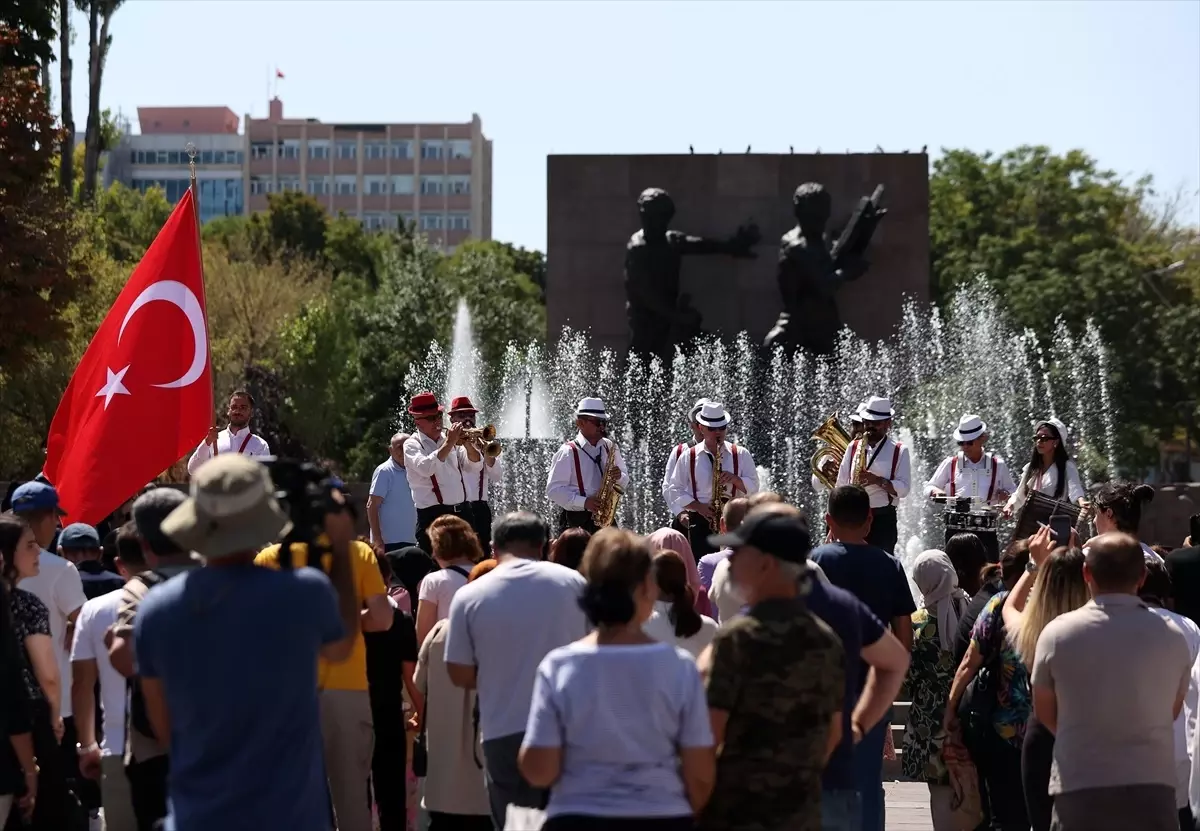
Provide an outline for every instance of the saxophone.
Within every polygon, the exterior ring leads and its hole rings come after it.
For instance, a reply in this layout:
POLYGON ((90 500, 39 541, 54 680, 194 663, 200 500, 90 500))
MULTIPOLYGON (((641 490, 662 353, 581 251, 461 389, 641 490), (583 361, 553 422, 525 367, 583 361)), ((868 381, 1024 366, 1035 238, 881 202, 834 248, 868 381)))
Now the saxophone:
POLYGON ((865 434, 858 438, 857 451, 853 460, 850 481, 851 484, 861 484, 862 474, 866 471, 868 442, 865 434))
POLYGON ((712 516, 709 521, 713 533, 720 533, 720 523, 725 504, 728 500, 725 494, 725 489, 720 480, 722 472, 723 443, 713 455, 712 488, 710 500, 710 506, 712 510, 712 516))
POLYGON ((609 446, 609 457, 603 475, 600 487, 596 497, 599 503, 598 507, 592 514, 593 521, 599 529, 613 524, 620 498, 624 492, 624 488, 619 484, 620 472, 615 463, 616 458, 615 445, 610 439, 609 446))

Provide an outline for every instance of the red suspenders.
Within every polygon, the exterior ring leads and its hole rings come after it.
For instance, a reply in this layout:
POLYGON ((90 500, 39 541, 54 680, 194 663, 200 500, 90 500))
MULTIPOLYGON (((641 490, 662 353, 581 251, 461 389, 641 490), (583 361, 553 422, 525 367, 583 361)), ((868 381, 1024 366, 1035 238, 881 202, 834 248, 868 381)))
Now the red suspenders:
MULTIPOLYGON (((692 446, 690 452, 690 471, 692 486, 693 497, 694 501, 698 501, 696 479, 696 446, 692 446)), ((733 463, 733 472, 734 476, 739 476, 739 465, 738 448, 736 443, 731 443, 731 452, 733 463)))
MULTIPOLYGON (((992 467, 989 487, 987 495, 987 502, 990 503, 993 498, 997 475, 996 460, 996 456, 991 453, 990 458, 992 467)), ((958 454, 955 454, 951 460, 949 487, 949 494, 952 498, 956 496, 956 474, 958 454)), ((893 477, 895 473, 895 467, 893 467, 893 477)))
POLYGON ((583 484, 578 448, 573 441, 567 444, 571 449, 573 457, 578 489, 580 496, 586 497, 586 493, 583 484))
MULTIPOLYGON (((240 446, 239 450, 237 451, 239 455, 243 454, 252 436, 252 432, 248 431, 240 446)), ((219 455, 216 443, 213 444, 213 456, 219 455)))

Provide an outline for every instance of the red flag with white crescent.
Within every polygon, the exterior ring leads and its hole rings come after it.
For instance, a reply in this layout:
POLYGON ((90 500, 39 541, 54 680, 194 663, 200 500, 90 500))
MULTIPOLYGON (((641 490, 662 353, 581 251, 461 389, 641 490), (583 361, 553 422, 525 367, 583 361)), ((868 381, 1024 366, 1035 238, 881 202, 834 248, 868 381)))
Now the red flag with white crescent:
POLYGON ((97 523, 203 441, 212 421, 213 400, 208 330, 196 209, 190 190, 181 199, 112 306, 81 359, 61 399, 49 431, 44 474, 55 487, 71 522, 97 523))

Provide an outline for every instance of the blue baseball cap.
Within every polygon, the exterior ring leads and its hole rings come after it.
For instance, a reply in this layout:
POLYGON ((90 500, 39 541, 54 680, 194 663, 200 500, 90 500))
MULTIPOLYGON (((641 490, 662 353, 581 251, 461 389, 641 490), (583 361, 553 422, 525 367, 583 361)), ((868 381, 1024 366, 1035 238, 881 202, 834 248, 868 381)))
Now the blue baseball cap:
POLYGON ((34 480, 20 485, 13 493, 11 503, 13 513, 20 513, 54 508, 60 515, 66 513, 60 506, 57 492, 54 487, 45 482, 34 480))
POLYGON ((58 540, 58 545, 64 549, 75 549, 92 550, 101 548, 101 542, 97 531, 93 526, 83 523, 72 523, 61 530, 58 540))

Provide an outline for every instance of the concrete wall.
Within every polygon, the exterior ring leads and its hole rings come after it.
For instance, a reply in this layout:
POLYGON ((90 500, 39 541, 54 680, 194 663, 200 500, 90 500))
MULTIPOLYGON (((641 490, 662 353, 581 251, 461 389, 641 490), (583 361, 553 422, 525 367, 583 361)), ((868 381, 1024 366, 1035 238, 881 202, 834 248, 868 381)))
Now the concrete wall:
POLYGON ((817 180, 829 190, 834 201, 831 229, 840 230, 862 196, 869 195, 878 184, 885 185, 884 205, 890 210, 874 237, 869 255, 874 266, 863 279, 839 293, 842 320, 860 335, 871 340, 888 338, 900 319, 903 294, 925 300, 929 297, 928 158, 923 154, 879 154, 782 155, 548 156, 548 329, 553 339, 564 325, 590 329, 599 345, 624 350, 628 343, 622 264, 627 240, 639 228, 636 200, 643 188, 660 186, 670 193, 678 210, 672 228, 696 235, 727 238, 739 225, 754 221, 763 233, 756 260, 735 260, 720 256, 686 258, 682 273, 682 291, 690 294, 708 329, 730 335, 744 329, 760 341, 782 310, 774 277, 780 237, 794 225, 791 197, 798 184, 817 180))

